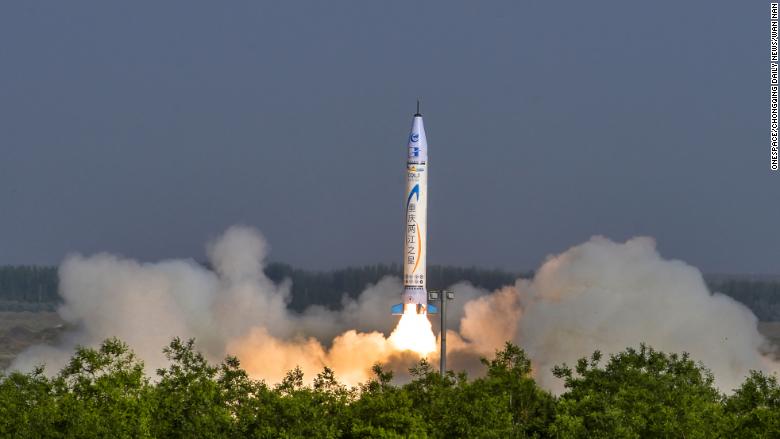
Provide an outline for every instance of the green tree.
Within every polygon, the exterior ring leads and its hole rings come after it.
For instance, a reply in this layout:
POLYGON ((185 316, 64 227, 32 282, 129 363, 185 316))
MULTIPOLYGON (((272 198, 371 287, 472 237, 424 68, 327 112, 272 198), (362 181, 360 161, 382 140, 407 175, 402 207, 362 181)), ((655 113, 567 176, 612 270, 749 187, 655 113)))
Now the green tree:
POLYGON ((251 380, 245 370, 241 369, 239 360, 235 357, 228 357, 219 367, 217 382, 221 401, 229 413, 232 422, 229 426, 228 437, 275 437, 277 429, 273 423, 273 416, 268 412, 277 405, 273 402, 279 396, 271 391, 262 380, 251 380))
POLYGON ((39 367, 30 373, 26 374, 14 372, 6 376, 0 376, 0 437, 57 437, 55 423, 58 411, 53 382, 45 376, 43 367, 39 367))
POLYGON ((182 438, 216 437, 225 435, 233 430, 231 409, 225 402, 223 391, 217 381, 218 368, 209 364, 200 352, 194 350, 194 339, 183 342, 177 337, 163 351, 171 363, 168 369, 158 369, 159 381, 154 389, 152 400, 155 421, 152 430, 155 437, 182 438))
POLYGON ((555 414, 555 399, 550 393, 540 388, 533 379, 531 375, 531 362, 522 349, 511 343, 507 342, 503 350, 497 351, 494 360, 482 359, 482 363, 487 366, 487 373, 485 378, 476 380, 471 386, 476 387, 485 387, 489 394, 503 396, 502 403, 507 404, 507 409, 512 417, 511 432, 510 437, 543 437, 555 414))
POLYGON ((756 371, 752 371, 744 383, 731 396, 726 399, 724 408, 727 418, 727 425, 724 429, 725 437, 756 438, 775 438, 780 437, 780 388, 776 376, 766 374, 756 371))
POLYGON ((776 376, 753 371, 731 397, 718 394, 709 371, 686 355, 666 354, 643 345, 613 355, 603 364, 600 352, 579 360, 573 370, 565 365, 554 367, 554 375, 564 380, 566 392, 557 399, 537 386, 531 376, 531 363, 522 349, 509 343, 490 360, 482 360, 487 369, 484 377, 469 381, 465 373, 439 375, 425 359, 411 369, 412 381, 400 387, 392 384, 393 374, 375 364, 373 379, 353 389, 337 382, 334 371, 326 367, 314 379, 312 385, 307 385, 300 367, 289 372, 278 386, 270 387, 263 381, 251 379, 234 356, 213 367, 194 347, 194 341, 175 339, 163 350, 171 365, 158 371, 158 381, 152 383, 144 374, 143 365, 122 341, 109 338, 96 349, 80 347, 58 375, 48 379, 42 366, 31 372, 0 375, 0 437, 91 438, 112 437, 381 438, 544 438, 648 438, 765 438, 780 437, 780 387, 776 376))
POLYGON ((554 376, 564 379, 567 391, 561 397, 558 404, 556 418, 550 429, 551 436, 571 438, 588 437, 613 438, 708 438, 717 437, 722 420, 721 397, 713 385, 713 377, 707 369, 691 360, 688 355, 667 354, 653 350, 643 344, 639 350, 629 348, 622 352, 612 356, 604 367, 600 367, 601 355, 597 350, 589 359, 583 358, 579 360, 574 371, 565 365, 554 367, 554 376))
POLYGON ((351 426, 350 430, 345 432, 345 437, 354 438, 425 438, 427 430, 422 415, 415 408, 408 392, 390 384, 393 377, 392 372, 383 370, 379 364, 373 366, 374 378, 359 387, 359 397, 349 406, 351 426))
POLYGON ((497 438, 512 437, 512 416, 508 393, 503 391, 496 392, 482 381, 469 382, 465 373, 456 375, 450 370, 444 377, 434 370, 427 361, 423 360, 411 371, 414 380, 403 387, 412 400, 414 410, 421 414, 425 420, 428 436, 434 438, 468 437, 473 438, 497 438))
POLYGON ((103 342, 98 349, 78 347, 75 354, 53 382, 53 389, 57 402, 57 413, 54 417, 56 430, 67 432, 66 437, 88 438, 93 437, 138 438, 149 437, 151 420, 147 395, 149 391, 148 380, 145 376, 143 364, 125 344, 114 337, 103 342))
POLYGON ((307 438, 311 437, 326 438, 337 438, 342 436, 343 420, 346 414, 346 405, 350 397, 347 389, 336 382, 332 371, 327 368, 315 378, 315 388, 304 385, 304 375, 300 368, 297 367, 286 375, 280 384, 276 386, 272 395, 266 399, 267 405, 263 411, 264 416, 263 423, 267 425, 273 425, 276 430, 272 437, 289 438, 307 438))

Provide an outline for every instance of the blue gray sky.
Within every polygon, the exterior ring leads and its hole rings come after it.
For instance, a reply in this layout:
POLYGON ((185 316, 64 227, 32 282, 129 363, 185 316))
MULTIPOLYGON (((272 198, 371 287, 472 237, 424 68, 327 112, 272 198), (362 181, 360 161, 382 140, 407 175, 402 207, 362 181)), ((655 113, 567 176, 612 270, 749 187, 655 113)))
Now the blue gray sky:
POLYGON ((272 246, 271 259, 316 269, 401 260, 405 143, 417 96, 421 98, 430 148, 430 263, 485 266, 519 270, 534 269, 545 257, 600 234, 619 241, 637 235, 652 235, 664 257, 680 258, 708 272, 780 274, 780 174, 769 172, 768 117, 768 3, 762 2, 427 2, 197 2, 17 2, 0 4, 0 263, 57 263, 69 252, 109 251, 145 260, 175 257, 204 257, 203 243, 236 222, 260 228, 272 246))

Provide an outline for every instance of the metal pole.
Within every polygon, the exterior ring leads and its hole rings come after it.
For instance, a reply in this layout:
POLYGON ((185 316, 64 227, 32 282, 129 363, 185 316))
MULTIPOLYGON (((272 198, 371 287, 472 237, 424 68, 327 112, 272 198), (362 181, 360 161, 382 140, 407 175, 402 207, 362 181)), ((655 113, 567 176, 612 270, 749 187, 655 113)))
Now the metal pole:
POLYGON ((441 321, 440 325, 441 339, 440 369, 440 373, 443 377, 446 372, 446 306, 447 300, 446 295, 446 291, 442 291, 440 294, 440 315, 441 321))

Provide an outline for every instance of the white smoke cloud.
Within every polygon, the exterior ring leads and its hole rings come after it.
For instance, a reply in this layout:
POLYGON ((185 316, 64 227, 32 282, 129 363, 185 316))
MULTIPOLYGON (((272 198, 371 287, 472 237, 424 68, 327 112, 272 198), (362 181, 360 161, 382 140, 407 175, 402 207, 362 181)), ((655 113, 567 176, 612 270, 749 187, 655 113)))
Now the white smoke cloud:
POLYGON ((748 308, 724 295, 709 292, 700 272, 695 268, 680 261, 663 259, 656 250, 654 240, 644 237, 632 239, 624 243, 616 243, 602 237, 594 237, 589 241, 547 259, 531 281, 518 280, 516 284, 466 304, 464 317, 460 324, 460 334, 467 339, 460 348, 483 352, 495 349, 506 339, 512 339, 526 350, 533 363, 539 384, 554 390, 561 390, 562 383, 551 375, 552 366, 566 362, 571 366, 579 358, 600 350, 604 353, 615 353, 644 342, 657 349, 669 352, 689 352, 693 358, 711 369, 721 390, 729 391, 737 387, 751 369, 777 371, 779 366, 762 353, 768 348, 767 340, 757 331, 757 318, 748 308))
POLYGON ((166 364, 161 350, 174 336, 195 338, 199 349, 214 362, 228 355, 239 355, 249 372, 260 378, 277 381, 298 364, 311 379, 326 365, 339 368, 339 377, 352 384, 365 380, 373 363, 387 361, 393 350, 384 335, 371 329, 370 322, 390 321, 386 298, 397 298, 400 285, 395 279, 384 280, 368 289, 356 300, 346 300, 343 312, 333 312, 317 307, 302 315, 290 312, 287 307, 290 296, 290 283, 275 284, 263 274, 263 264, 269 248, 262 236, 253 229, 237 226, 229 229, 218 239, 208 245, 208 256, 214 272, 193 261, 176 260, 145 264, 107 254, 68 256, 60 266, 60 292, 64 301, 58 312, 74 329, 59 346, 36 346, 22 353, 12 365, 12 369, 28 370, 44 362, 51 373, 62 367, 72 353, 75 344, 96 345, 105 338, 115 336, 127 342, 145 362, 149 372, 166 364), (372 332, 357 332, 356 327, 372 332))
MULTIPOLYGON (((68 256, 60 267, 60 291, 65 302, 57 312, 73 328, 57 346, 35 346, 20 354, 11 368, 26 370, 45 362, 50 372, 58 370, 72 353, 74 344, 94 345, 112 335, 127 341, 151 370, 166 366, 161 350, 174 336, 196 338, 198 348, 214 362, 228 355, 238 355, 249 374, 275 383, 294 367, 299 365, 310 380, 327 364, 349 385, 366 380, 373 363, 387 363, 396 370, 415 359, 398 351, 387 338, 398 320, 388 315, 390 306, 397 301, 402 288, 399 279, 390 277, 368 287, 358 298, 343 298, 341 310, 334 311, 315 305, 301 314, 289 311, 290 283, 274 284, 262 273, 269 246, 258 232, 246 227, 233 227, 207 246, 212 271, 189 259, 144 264, 108 254, 68 256)), ((490 356, 508 340, 519 344, 530 356, 541 385, 559 391, 561 383, 551 375, 550 368, 564 362, 571 363, 597 349, 609 354, 643 342, 663 351, 688 352, 711 368, 721 389, 727 391, 739 384, 750 369, 777 370, 777 365, 761 354, 767 342, 757 331, 757 319, 747 308, 723 295, 709 293, 698 270, 682 262, 662 259, 650 238, 636 238, 620 244, 598 237, 548 259, 532 280, 522 280, 491 293, 462 282, 454 286, 458 297, 448 308, 449 320, 460 324, 447 334, 451 367, 477 372, 479 356, 490 356)), ((436 364, 438 354, 429 359, 436 364)))

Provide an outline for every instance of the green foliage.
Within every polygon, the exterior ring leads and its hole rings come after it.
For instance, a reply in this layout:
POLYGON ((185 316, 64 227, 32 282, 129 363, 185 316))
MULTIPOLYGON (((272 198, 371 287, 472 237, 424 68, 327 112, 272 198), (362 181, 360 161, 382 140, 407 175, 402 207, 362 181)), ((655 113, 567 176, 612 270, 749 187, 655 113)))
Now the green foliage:
POLYGON ((512 437, 542 437, 547 427, 554 417, 555 411, 555 401, 551 394, 541 389, 531 377, 531 363, 524 351, 517 346, 507 342, 503 351, 496 352, 496 357, 492 360, 481 359, 487 367, 487 377, 481 380, 477 380, 476 385, 482 383, 492 394, 503 392, 508 396, 509 409, 512 417, 512 437))
POLYGON ((92 437, 114 437, 123 438, 150 437, 150 407, 147 395, 149 388, 142 364, 129 349, 127 345, 115 338, 104 341, 98 350, 78 346, 76 353, 54 382, 54 390, 58 400, 57 429, 70 432, 73 436, 85 438, 92 437))
POLYGON ((346 432, 345 437, 356 438, 402 438, 411 437, 422 438, 426 437, 426 427, 421 413, 414 408, 412 399, 406 391, 390 384, 393 377, 393 373, 384 371, 380 365, 374 365, 373 370, 375 378, 359 387, 359 398, 349 406, 351 424, 351 428, 346 432))
POLYGON ((148 380, 144 375, 143 366, 125 344, 116 339, 108 339, 97 349, 78 347, 75 354, 65 368, 54 378, 47 378, 42 367, 28 374, 14 373, 0 379, 0 437, 18 437, 139 438, 150 437, 151 411, 148 380))
POLYGON ((464 375, 455 376, 451 371, 443 377, 436 371, 424 359, 410 371, 414 380, 403 387, 411 398, 414 410, 421 414, 427 428, 427 435, 432 438, 465 437, 502 437, 507 434, 509 423, 509 415, 500 397, 472 388, 464 375))
POLYGON ((144 374, 143 365, 123 342, 113 338, 103 342, 99 349, 80 347, 76 349, 76 353, 54 381, 54 390, 58 400, 57 430, 70 432, 74 437, 149 437, 150 415, 149 399, 146 397, 149 390, 148 381, 144 374))
POLYGON ((329 438, 342 437, 343 424, 346 413, 346 405, 351 396, 349 391, 343 386, 336 382, 332 370, 326 368, 314 379, 315 387, 304 386, 304 376, 300 369, 296 368, 288 373, 281 383, 275 389, 275 397, 270 402, 268 424, 276 428, 273 437, 298 438, 308 437, 329 438))
POLYGON ((754 371, 732 395, 726 398, 713 388, 713 375, 686 355, 660 353, 644 345, 615 354, 603 366, 600 352, 579 360, 573 370, 565 365, 554 368, 554 374, 563 380, 566 391, 557 398, 538 387, 532 377, 532 363, 523 350, 509 343, 491 359, 484 359, 485 375, 475 380, 449 370, 443 377, 424 359, 411 369, 411 381, 401 386, 392 384, 393 374, 375 364, 373 379, 351 389, 338 382, 334 371, 326 367, 311 380, 297 367, 273 388, 248 376, 235 356, 213 366, 195 349, 194 341, 175 339, 163 350, 170 364, 157 372, 156 380, 146 379, 143 366, 125 344, 115 338, 104 341, 98 349, 79 347, 65 368, 50 379, 40 367, 28 374, 16 373, 0 376, 0 437, 73 438, 176 438, 526 438, 639 438, 780 437, 780 388, 776 377, 754 371))
POLYGON ((40 367, 28 374, 14 372, 7 376, 0 376, 0 437, 31 437, 42 436, 55 437, 55 418, 59 415, 57 400, 54 392, 52 380, 48 379, 44 374, 44 369, 40 367))
POLYGON ((579 360, 574 371, 566 366, 555 366, 554 375, 563 379, 567 390, 559 400, 555 422, 550 426, 551 436, 561 437, 664 438, 709 438, 718 436, 721 421, 721 397, 713 385, 713 377, 707 369, 691 360, 688 355, 664 354, 642 344, 639 350, 629 348, 625 351, 612 356, 604 367, 600 367, 601 355, 597 350, 589 359, 583 358, 579 360))
POLYGON ((753 438, 780 437, 780 387, 776 376, 770 376, 758 371, 753 371, 739 389, 725 401, 725 408, 727 425, 726 429, 728 437, 753 438))
POLYGON ((232 422, 230 409, 225 400, 217 375, 220 369, 209 364, 202 355, 194 349, 194 339, 184 342, 176 337, 163 351, 171 364, 167 369, 159 369, 157 373, 159 380, 152 393, 152 402, 155 418, 153 433, 155 437, 179 438, 213 437, 228 434, 232 422))
POLYGON ((554 414, 554 397, 538 387, 531 377, 530 362, 522 349, 507 342, 504 349, 497 352, 494 360, 482 360, 488 369, 486 377, 470 381, 464 373, 457 375, 450 371, 443 377, 424 360, 411 370, 413 381, 403 387, 412 400, 414 411, 421 414, 427 428, 427 436, 434 438, 469 437, 480 438, 513 438, 542 437, 554 414))

